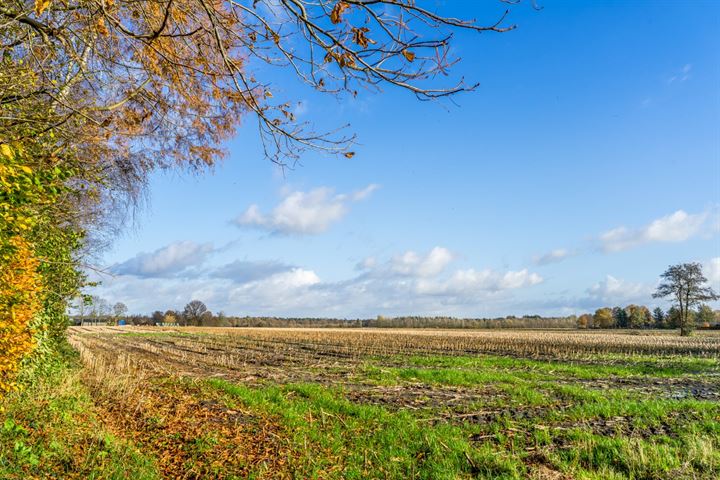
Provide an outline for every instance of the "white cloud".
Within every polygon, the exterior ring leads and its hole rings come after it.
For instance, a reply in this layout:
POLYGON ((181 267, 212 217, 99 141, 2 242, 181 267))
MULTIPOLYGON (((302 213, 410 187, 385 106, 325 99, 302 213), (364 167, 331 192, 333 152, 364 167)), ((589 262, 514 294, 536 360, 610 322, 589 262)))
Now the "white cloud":
POLYGON ((371 184, 364 188, 351 194, 352 200, 356 201, 363 200, 368 197, 368 196, 379 188, 379 185, 375 184, 371 184))
POLYGON ((200 244, 190 241, 180 241, 166 246, 149 253, 142 252, 124 262, 111 266, 110 271, 116 274, 127 275, 133 275, 143 277, 161 277, 179 273, 189 267, 200 265, 214 249, 210 243, 200 244))
POLYGON ((700 234, 709 216, 708 212, 696 214, 689 214, 681 209, 671 214, 655 220, 646 226, 636 229, 630 229, 623 226, 607 231, 600 236, 601 248, 606 252, 615 252, 632 248, 641 245, 654 242, 682 242, 700 234))
POLYGON ((243 308, 250 308, 255 311, 276 312, 286 312, 311 307, 316 303, 309 299, 309 288, 322 282, 319 277, 313 270, 298 268, 275 274, 263 279, 238 286, 229 290, 228 295, 228 303, 243 308))
POLYGON ((649 285, 641 283, 633 283, 607 275, 605 279, 595 284, 587 289, 587 293, 592 301, 596 304, 605 306, 610 305, 619 305, 634 302, 646 303, 649 300, 654 289, 649 285))
POLYGON ((536 285, 542 282, 543 278, 539 274, 528 272, 527 268, 519 271, 509 271, 502 275, 498 284, 498 289, 515 289, 523 287, 536 285))
POLYGON ((247 226, 265 229, 274 233, 295 234, 317 234, 326 231, 332 224, 337 222, 347 214, 349 204, 366 198, 379 187, 372 184, 363 189, 349 194, 334 194, 333 189, 322 187, 307 192, 297 191, 287 193, 279 204, 269 214, 263 214, 258 206, 253 204, 235 220, 236 225, 247 226))
POLYGON ((428 277, 437 275, 442 272, 445 268, 454 258, 451 252, 447 248, 435 246, 426 256, 421 256, 412 251, 408 251, 401 255, 394 257, 390 263, 390 269, 394 272, 404 275, 413 275, 423 277, 428 277))
POLYGON ((556 249, 549 252, 539 256, 536 256, 533 260, 536 265, 545 265, 554 263, 558 263, 568 258, 575 254, 565 249, 556 249))
POLYGON ((539 284, 543 281, 542 277, 525 269, 518 271, 497 272, 489 269, 479 271, 472 269, 456 271, 449 279, 440 281, 430 280, 420 280, 417 285, 417 291, 422 294, 460 296, 473 295, 479 292, 496 292, 504 290, 510 290, 539 284))
POLYGON ((270 277, 262 283, 266 285, 270 284, 279 289, 293 289, 305 287, 320 283, 320 279, 314 271, 300 268, 295 268, 290 271, 277 274, 270 277))
POLYGON ((707 262, 704 266, 704 273, 710 285, 716 288, 720 287, 720 257, 714 257, 707 262))
POLYGON ((124 301, 134 313, 149 312, 156 309, 181 308, 189 301, 196 298, 205 302, 211 310, 240 315, 328 316, 347 317, 372 317, 378 314, 481 315, 515 309, 511 292, 540 283, 543 278, 526 270, 504 271, 466 269, 451 271, 448 267, 455 258, 448 249, 438 246, 423 255, 409 251, 381 261, 371 257, 362 262, 356 275, 341 281, 322 281, 319 275, 310 268, 296 267, 275 261, 235 261, 219 267, 205 267, 194 270, 198 275, 172 277, 169 273, 161 278, 123 274, 103 282, 94 292, 113 301, 124 301))

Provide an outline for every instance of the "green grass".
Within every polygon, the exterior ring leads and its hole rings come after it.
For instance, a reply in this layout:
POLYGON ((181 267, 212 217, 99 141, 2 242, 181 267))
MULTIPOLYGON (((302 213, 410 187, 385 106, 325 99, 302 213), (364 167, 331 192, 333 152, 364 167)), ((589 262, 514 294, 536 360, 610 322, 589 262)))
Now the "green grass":
POLYGON ((570 435, 575 448, 558 450, 550 454, 551 461, 576 474, 577 478, 622 478, 643 479, 666 478, 698 478, 715 479, 720 473, 720 456, 717 439, 705 436, 685 436, 677 438, 667 438, 650 441, 642 439, 617 436, 613 437, 595 435, 586 431, 579 430, 570 435))
POLYGON ((392 412, 376 406, 356 404, 345 399, 341 391, 312 384, 297 384, 254 389, 213 378, 208 384, 228 394, 229 406, 239 401, 242 405, 279 417, 292 435, 291 444, 297 447, 297 457, 293 459, 295 472, 302 478, 340 478, 351 479, 374 478, 409 478, 434 479, 479 478, 473 474, 484 473, 480 478, 498 478, 498 475, 519 473, 523 471, 521 463, 510 459, 500 461, 472 449, 461 428, 447 424, 431 429, 418 423, 409 411, 392 412))
POLYGON ((410 366, 429 368, 445 368, 467 370, 487 370, 512 372, 517 375, 524 375, 528 372, 534 375, 567 376, 579 379, 598 379, 612 376, 621 377, 643 376, 664 377, 674 377, 684 375, 695 375, 713 373, 720 373, 720 360, 713 358, 696 358, 684 356, 673 356, 660 358, 646 355, 607 355, 591 355, 586 362, 522 359, 510 357, 490 356, 432 356, 390 357, 401 363, 410 366))
POLYGON ((244 406, 278 417, 293 435, 289 442, 297 448, 293 469, 303 478, 488 478, 526 479, 539 451, 544 465, 557 471, 570 473, 578 478, 716 478, 720 473, 718 423, 719 407, 711 402, 662 400, 626 401, 621 392, 612 392, 606 397, 594 394, 585 396, 572 408, 540 417, 517 421, 501 415, 480 429, 473 424, 429 423, 406 410, 392 411, 376 406, 355 404, 345 399, 342 390, 311 384, 301 384, 251 389, 222 380, 208 380, 209 385, 228 394, 226 401, 232 407, 238 402, 244 406), (597 434, 582 424, 597 418, 631 417, 635 428, 655 426, 677 415, 683 412, 685 423, 678 423, 670 432, 672 436, 628 437, 621 434, 597 434), (491 433, 486 441, 478 444, 468 441, 473 433, 491 433), (555 429, 543 427, 547 425, 571 424, 577 427, 555 429))
MULTIPOLYGON (((522 359, 500 356, 397 356, 367 357, 346 376, 332 376, 333 366, 308 369, 320 382, 281 384, 269 380, 253 386, 218 378, 196 379, 161 377, 154 380, 156 389, 188 393, 190 403, 208 400, 273 426, 272 441, 278 441, 288 473, 296 479, 521 479, 559 475, 587 480, 720 479, 720 403, 710 400, 672 397, 673 388, 719 389, 720 361, 711 358, 596 355, 573 361, 522 359), (467 393, 466 401, 444 404, 444 399, 467 393), (398 395, 383 397, 385 403, 370 403, 390 391, 398 395), (348 386, 321 381, 344 378, 348 386)), ((66 359, 29 388, 5 401, 6 414, 0 427, 0 479, 38 478, 145 479, 160 478, 155 458, 105 431, 93 413, 93 404, 73 362, 66 359)), ((182 446, 189 455, 183 467, 217 477, 233 478, 235 465, 202 462, 223 446, 222 435, 207 427, 182 446)), ((166 432, 163 419, 148 411, 146 425, 161 438, 166 432)), ((264 462, 247 469, 249 478, 272 478, 278 469, 264 475, 264 462)), ((337 374, 349 371, 347 364, 334 367, 337 374)), ((169 334, 131 333, 137 337, 169 334)))
POLYGON ((131 479, 149 480, 161 478, 152 459, 145 456, 129 443, 118 439, 103 428, 93 413, 92 400, 79 378, 79 368, 73 359, 64 356, 51 368, 47 368, 22 391, 8 397, 0 404, 4 410, 0 427, 0 479, 50 478, 107 479, 131 479))
POLYGON ((651 370, 658 378, 699 374, 717 371, 717 360, 684 358, 659 359, 653 369, 651 357, 631 358, 623 365, 574 364, 494 357, 403 357, 404 368, 396 366, 398 358, 370 360, 355 372, 353 381, 382 387, 423 385, 438 389, 444 386, 476 388, 492 393, 466 406, 467 411, 498 411, 486 421, 428 421, 441 414, 453 415, 441 404, 417 410, 352 403, 342 388, 310 384, 274 385, 252 388, 222 380, 207 380, 208 385, 227 394, 228 406, 239 405, 278 418, 292 435, 288 442, 296 447, 293 469, 303 478, 527 478, 538 466, 584 479, 632 479, 691 478, 714 479, 720 477, 720 405, 711 401, 657 397, 644 391, 631 391, 618 388, 594 388, 584 380, 596 378, 642 376, 651 370), (484 440, 473 442, 473 436, 484 440))

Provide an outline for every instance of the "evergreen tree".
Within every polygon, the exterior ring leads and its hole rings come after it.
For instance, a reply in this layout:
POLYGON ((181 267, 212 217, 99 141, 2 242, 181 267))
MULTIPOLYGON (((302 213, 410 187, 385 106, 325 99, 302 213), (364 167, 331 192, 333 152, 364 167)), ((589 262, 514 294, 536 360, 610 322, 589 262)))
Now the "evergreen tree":
POLYGON ((655 328, 666 328, 666 316, 664 311, 660 307, 656 307, 653 311, 653 316, 654 324, 655 328))
POLYGON ((623 308, 619 307, 615 307, 612 311, 613 317, 615 321, 615 325, 619 328, 628 328, 629 324, 628 323, 628 317, 626 312, 623 308))

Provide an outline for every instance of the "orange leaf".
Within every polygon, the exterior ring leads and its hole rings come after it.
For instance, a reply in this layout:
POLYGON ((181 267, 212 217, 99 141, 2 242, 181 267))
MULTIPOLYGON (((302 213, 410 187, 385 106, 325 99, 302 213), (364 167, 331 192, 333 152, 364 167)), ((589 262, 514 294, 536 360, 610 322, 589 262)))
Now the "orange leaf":
POLYGON ((35 11, 37 15, 39 15, 50 6, 52 0, 35 0, 35 11))
POLYGON ((405 49, 401 51, 403 55, 409 62, 413 62, 415 58, 415 54, 412 52, 408 50, 405 49))

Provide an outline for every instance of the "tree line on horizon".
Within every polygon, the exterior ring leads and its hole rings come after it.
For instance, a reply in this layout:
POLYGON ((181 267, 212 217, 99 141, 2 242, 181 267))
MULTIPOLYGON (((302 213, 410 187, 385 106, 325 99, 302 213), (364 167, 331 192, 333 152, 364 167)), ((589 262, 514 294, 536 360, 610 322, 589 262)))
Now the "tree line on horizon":
POLYGON ((127 324, 141 326, 175 326, 234 327, 335 327, 339 328, 356 327, 381 328, 437 328, 460 329, 487 328, 574 328, 576 324, 576 316, 545 317, 538 315, 533 315, 478 318, 462 318, 447 316, 398 316, 392 317, 379 315, 374 318, 363 318, 345 319, 321 317, 246 316, 230 315, 220 312, 213 314, 202 301, 194 300, 188 303, 183 310, 157 310, 145 315, 141 314, 127 315, 127 308, 123 302, 112 304, 101 297, 93 297, 90 305, 82 304, 75 305, 75 314, 71 316, 75 325, 101 322, 107 324, 116 324, 122 321, 127 324))
MULTIPOLYGON (((149 314, 139 314, 127 315, 127 307, 121 301, 112 305, 105 299, 94 296, 94 303, 86 309, 79 309, 73 317, 75 325, 90 322, 116 324, 121 321, 129 325, 146 326, 258 327, 326 327, 349 328, 357 327, 376 328, 436 328, 459 329, 508 328, 648 329, 678 329, 682 326, 679 308, 671 307, 666 311, 658 307, 652 311, 645 305, 629 305, 625 307, 601 307, 593 314, 545 317, 538 315, 472 318, 464 318, 448 316, 398 316, 392 317, 379 315, 375 318, 344 319, 321 317, 241 316, 222 313, 212 313, 203 302, 196 300, 189 302, 183 310, 157 310, 149 314)), ((720 310, 714 310, 703 304, 697 311, 690 311, 690 318, 699 327, 710 328, 720 323, 720 310)))
MULTIPOLYGON (((587 313, 578 316, 576 322, 578 328, 585 329, 597 328, 602 329, 681 329, 682 321, 679 308, 672 306, 667 310, 657 307, 651 311, 647 306, 631 304, 625 307, 603 307, 596 310, 593 314, 587 313)), ((713 310, 709 305, 702 305, 696 310, 689 310, 689 316, 690 322, 697 327, 710 328, 720 324, 720 310, 713 310)))

